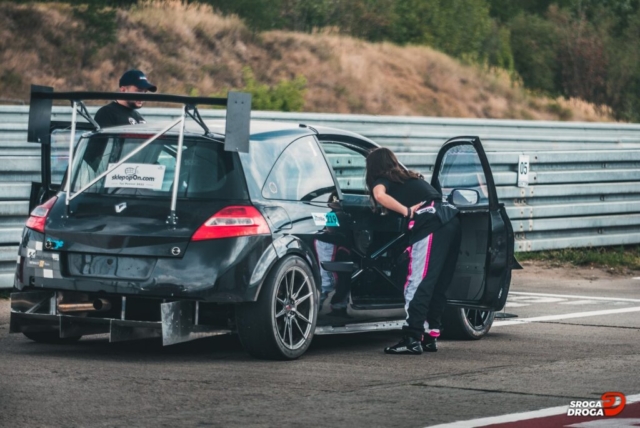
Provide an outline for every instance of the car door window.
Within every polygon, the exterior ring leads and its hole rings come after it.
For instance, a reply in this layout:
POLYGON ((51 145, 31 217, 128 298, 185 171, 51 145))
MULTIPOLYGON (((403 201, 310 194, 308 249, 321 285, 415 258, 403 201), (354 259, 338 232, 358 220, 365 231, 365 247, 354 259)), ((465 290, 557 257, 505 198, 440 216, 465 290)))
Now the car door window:
POLYGON ((473 146, 468 144, 454 146, 447 150, 442 161, 438 177, 438 183, 444 197, 448 197, 451 192, 455 189, 472 189, 477 191, 479 195, 479 200, 476 206, 489 206, 489 193, 485 174, 478 154, 473 146))
POLYGON ((278 159, 268 177, 262 190, 263 197, 267 199, 298 201, 314 201, 329 202, 329 195, 336 193, 336 187, 325 159, 314 137, 303 137, 289 145, 278 159))
POLYGON ((330 164, 333 169, 342 193, 351 194, 359 194, 363 195, 367 194, 365 177, 366 173, 366 154, 339 143, 333 142, 323 142, 322 145, 330 164))
MULTIPOLYGON (((53 131, 51 135, 51 156, 50 160, 51 176, 51 184, 59 187, 63 180, 65 171, 67 169, 69 157, 69 147, 70 131, 67 129, 59 129, 53 131)), ((82 137, 82 132, 77 132, 75 136, 74 147, 77 147, 78 142, 82 137)))

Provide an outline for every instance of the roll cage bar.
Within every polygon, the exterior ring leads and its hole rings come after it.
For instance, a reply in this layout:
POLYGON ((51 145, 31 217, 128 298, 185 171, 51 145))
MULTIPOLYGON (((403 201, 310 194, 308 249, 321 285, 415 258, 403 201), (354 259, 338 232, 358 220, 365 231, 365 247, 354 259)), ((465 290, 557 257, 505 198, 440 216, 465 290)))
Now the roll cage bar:
MULTIPOLYGON (((230 91, 227 98, 192 97, 166 94, 104 92, 54 92, 52 87, 32 85, 29 114, 28 135, 28 142, 39 143, 50 147, 51 117, 53 100, 68 100, 72 105, 72 114, 69 147, 69 162, 67 167, 65 209, 66 215, 69 216, 69 202, 75 198, 174 127, 180 124, 176 162, 176 167, 172 189, 170 212, 166 223, 175 228, 178 220, 176 212, 178 184, 181 166, 182 149, 184 141, 185 120, 188 115, 201 127, 206 135, 211 134, 196 106, 205 105, 227 106, 224 149, 228 151, 249 152, 249 146, 251 101, 251 94, 230 91), (78 115, 82 116, 94 127, 94 131, 101 131, 100 127, 90 115, 83 101, 88 100, 152 101, 183 104, 180 117, 163 129, 148 139, 137 148, 120 160, 75 193, 71 194, 71 180, 75 137, 78 115)), ((48 160, 43 160, 43 167, 48 164, 48 160)))

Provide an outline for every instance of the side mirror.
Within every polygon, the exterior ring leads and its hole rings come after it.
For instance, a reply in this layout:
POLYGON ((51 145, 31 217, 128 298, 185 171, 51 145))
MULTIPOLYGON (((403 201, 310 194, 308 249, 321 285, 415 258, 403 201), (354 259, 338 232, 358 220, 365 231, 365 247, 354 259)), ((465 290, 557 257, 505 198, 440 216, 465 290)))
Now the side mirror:
POLYGON ((451 193, 448 198, 448 202, 455 206, 465 207, 466 206, 472 206, 477 204, 479 200, 479 192, 475 190, 471 189, 454 189, 451 193))

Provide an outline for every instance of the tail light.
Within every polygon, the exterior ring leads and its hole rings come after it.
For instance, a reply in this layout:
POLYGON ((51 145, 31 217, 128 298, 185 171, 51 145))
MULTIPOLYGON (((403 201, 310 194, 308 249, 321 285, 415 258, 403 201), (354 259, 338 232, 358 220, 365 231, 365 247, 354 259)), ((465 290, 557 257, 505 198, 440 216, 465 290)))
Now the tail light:
POLYGON ((194 241, 235 237, 266 234, 270 234, 270 230, 264 218, 256 208, 252 206, 231 206, 222 209, 203 224, 194 234, 190 240, 194 241))
POLYGON ((26 223, 26 227, 37 231, 41 233, 44 233, 46 219, 51 209, 57 200, 56 195, 44 203, 36 207, 31 213, 26 223))

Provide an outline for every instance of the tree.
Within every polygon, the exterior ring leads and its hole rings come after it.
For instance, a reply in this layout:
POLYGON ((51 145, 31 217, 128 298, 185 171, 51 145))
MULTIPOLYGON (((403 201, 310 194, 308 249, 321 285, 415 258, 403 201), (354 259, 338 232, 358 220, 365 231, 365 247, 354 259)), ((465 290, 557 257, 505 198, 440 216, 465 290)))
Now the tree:
POLYGON ((640 121, 640 46, 638 42, 640 38, 640 9, 628 17, 628 25, 618 40, 612 40, 608 49, 610 53, 607 84, 607 104, 612 107, 617 120, 640 121))
POLYGON ((521 77, 526 87, 547 92, 553 94, 561 93, 559 80, 560 72, 557 61, 559 48, 558 43, 559 38, 558 29, 553 23, 537 15, 522 13, 510 22, 511 38, 511 46, 514 59, 515 69, 521 77))

